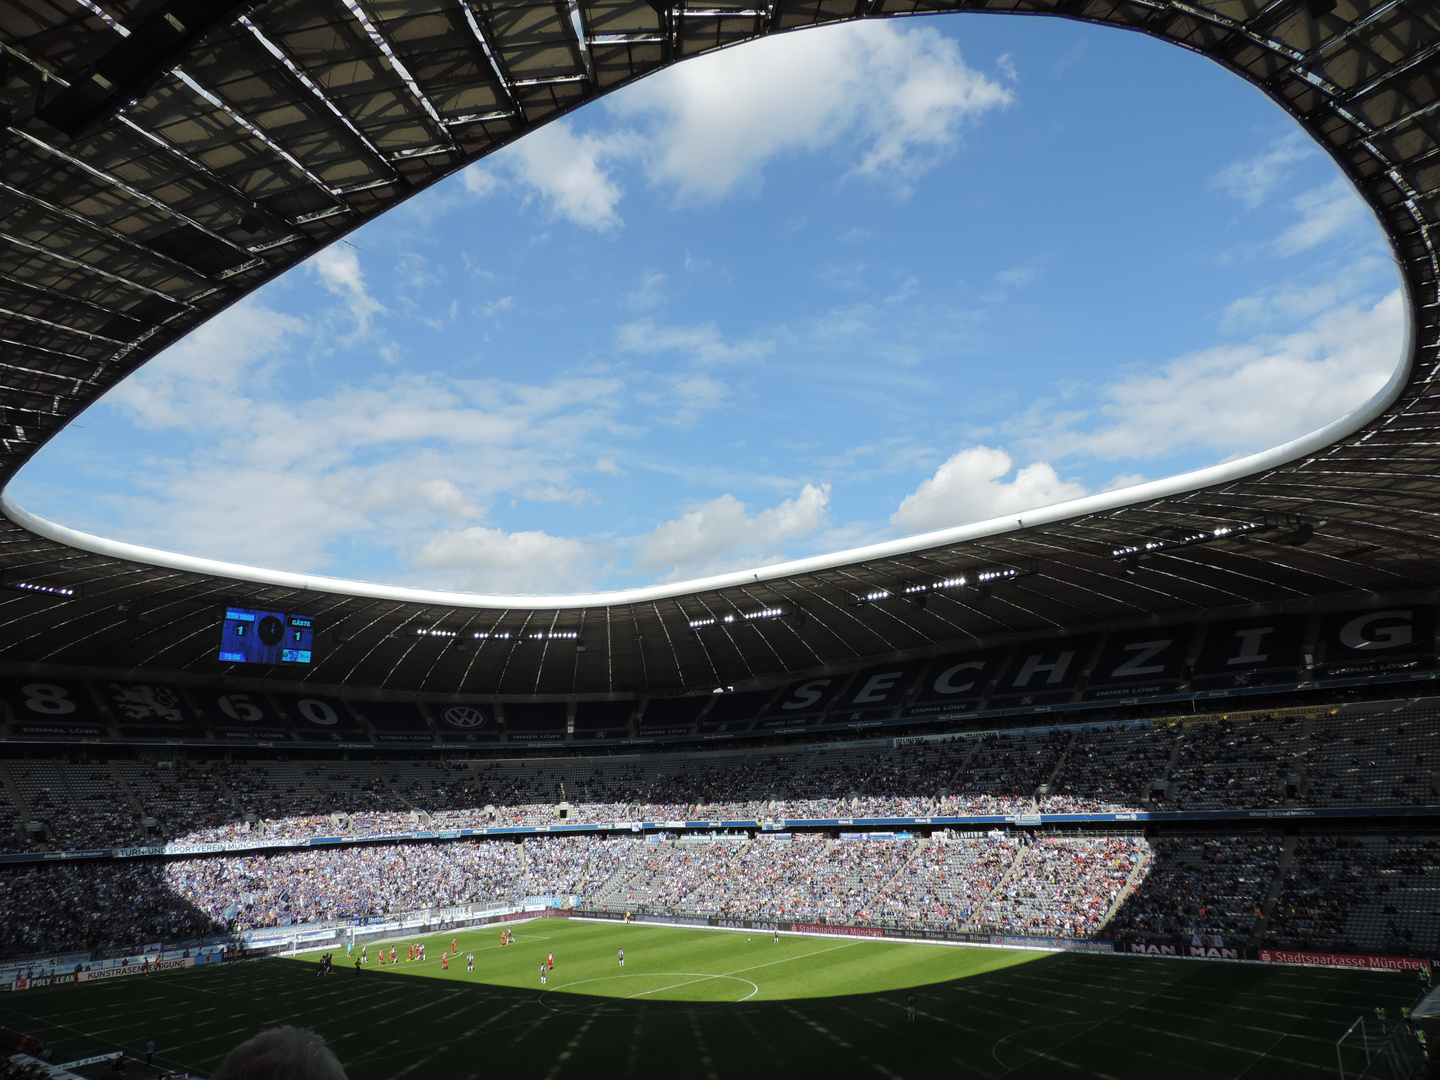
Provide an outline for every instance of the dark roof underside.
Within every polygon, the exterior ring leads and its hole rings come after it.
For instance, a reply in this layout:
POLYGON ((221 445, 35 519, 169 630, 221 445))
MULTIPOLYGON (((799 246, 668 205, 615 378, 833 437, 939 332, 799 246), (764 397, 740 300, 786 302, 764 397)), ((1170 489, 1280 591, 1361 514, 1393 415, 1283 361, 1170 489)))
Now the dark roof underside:
POLYGON ((1303 460, 1214 488, 991 538, 722 591, 586 610, 470 610, 302 592, 146 566, 73 550, 0 519, 0 562, 5 578, 84 585, 79 600, 0 591, 0 661, 225 673, 215 660, 218 605, 235 601, 314 614, 325 628, 311 680, 409 690, 505 693, 677 692, 982 638, 1248 605, 1427 588, 1440 582, 1440 416, 1436 415, 1437 305, 1434 235, 1440 167, 1440 22, 1432 1, 1303 0, 1207 2, 821 0, 745 7, 617 0, 517 3, 471 0, 269 0, 247 8, 190 0, 133 4, 84 0, 0 0, 5 156, 0 181, 0 483, 94 398, 210 316, 416 191, 598 95, 690 55, 763 35, 841 20, 964 10, 1059 15, 1141 31, 1205 54, 1262 89, 1297 119, 1352 179, 1384 224, 1414 305, 1412 373, 1397 402, 1374 423, 1303 460), (923 608, 900 600, 854 605, 853 597, 998 565, 1037 571, 994 587, 930 593, 923 608), (1268 520, 1275 526, 1250 538, 1170 548, 1126 573, 1111 551, 1139 539, 1268 520), (804 616, 722 623, 692 635, 690 621, 778 606, 804 616), (457 650, 450 639, 416 635, 422 629, 510 632, 457 650))

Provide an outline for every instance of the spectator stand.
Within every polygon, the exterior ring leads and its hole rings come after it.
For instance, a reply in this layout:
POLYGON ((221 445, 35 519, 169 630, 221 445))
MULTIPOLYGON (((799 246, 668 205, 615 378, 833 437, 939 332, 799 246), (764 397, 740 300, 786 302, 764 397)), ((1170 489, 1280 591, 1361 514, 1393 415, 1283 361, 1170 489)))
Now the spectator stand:
POLYGON ((142 808, 107 761, 76 763, 17 758, 8 763, 8 772, 29 811, 29 822, 40 825, 49 847, 59 850, 82 850, 138 844, 146 840, 142 808))
POLYGON ((1198 836, 1168 837, 1152 842, 1155 860, 1145 881, 1138 883, 1113 916, 1108 932, 1116 941, 1167 944, 1203 937, 1217 945, 1245 945, 1254 935, 1267 896, 1280 871, 1281 843, 1279 836, 1260 834, 1249 836, 1198 836))
POLYGON ((1371 805, 1390 802, 1413 805, 1434 804, 1440 796, 1440 704, 1432 700, 1383 709, 1349 708, 1330 711, 1314 725, 1305 771, 1309 782, 1302 793, 1308 805, 1371 805))
POLYGON ((1281 714, 1210 718, 1184 723, 1184 738, 1167 793, 1167 799, 1176 810, 1218 809, 1224 807, 1258 809, 1278 807, 1299 795, 1299 760, 1314 724, 1305 714, 1294 710, 1281 714))
POLYGON ((216 764, 166 759, 114 760, 109 766, 140 806, 147 843, 177 840, 199 830, 221 828, 237 821, 240 816, 238 805, 218 774, 216 764))

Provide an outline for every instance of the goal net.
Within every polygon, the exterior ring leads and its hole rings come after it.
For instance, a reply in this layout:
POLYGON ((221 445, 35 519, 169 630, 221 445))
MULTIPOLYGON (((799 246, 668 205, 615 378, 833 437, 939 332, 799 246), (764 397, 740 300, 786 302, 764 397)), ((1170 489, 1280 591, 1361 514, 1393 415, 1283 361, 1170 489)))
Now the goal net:
POLYGON ((1378 1019, 1360 1016, 1336 1042, 1337 1067, 1340 1080, 1414 1080, 1421 1075, 1425 1060, 1424 1047, 1406 1024, 1399 1022, 1386 1023, 1378 1019))

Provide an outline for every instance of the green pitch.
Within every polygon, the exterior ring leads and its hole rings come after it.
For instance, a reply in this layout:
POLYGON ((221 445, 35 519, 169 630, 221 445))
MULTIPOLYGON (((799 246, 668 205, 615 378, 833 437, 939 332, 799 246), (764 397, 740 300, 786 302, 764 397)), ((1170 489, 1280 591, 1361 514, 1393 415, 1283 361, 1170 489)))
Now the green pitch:
MULTIPOLYGON (((1015 951, 934 947, 850 938, 819 938, 782 935, 778 944, 771 934, 542 919, 509 926, 515 944, 500 946, 501 927, 426 938, 427 960, 407 961, 407 941, 393 942, 398 962, 379 967, 375 947, 368 948, 367 971, 537 990, 548 1007, 572 1010, 585 1004, 560 999, 563 994, 625 999, 729 1003, 877 993, 967 977, 1036 959, 1040 954, 1015 951), (540 983, 540 967, 553 953, 556 965, 540 983), (454 938, 459 953, 441 962, 454 938), (476 969, 470 974, 465 956, 474 952, 476 969), (619 951, 625 950, 625 966, 619 964, 619 951)), ((353 976, 355 957, 336 956, 336 968, 347 966, 353 976)))
MULTIPOLYGON (((353 1080, 409 1077, 442 1080, 522 1076, 551 1080, 645 1077, 754 1080, 870 1077, 898 1080, 1087 1077, 1182 1080, 1283 1080, 1334 1075, 1334 1040, 1359 1013, 1411 1003, 1418 987, 1410 976, 1142 958, 1038 954, 851 939, 769 935, 544 919, 513 925, 515 944, 500 948, 498 927, 427 937, 428 961, 406 963, 408 939, 395 941, 399 963, 378 968, 374 943, 362 972, 340 950, 333 975, 319 978, 313 957, 265 960, 0 995, 0 1024, 49 1040, 60 1062, 156 1039, 156 1065, 205 1075, 231 1047, 265 1026, 288 1022, 317 1029, 331 1041, 353 1080), (556 963, 542 987, 538 968, 551 951, 556 963), (452 935, 460 948, 442 970, 452 935), (914 992, 916 1017, 907 1019, 906 997, 914 992), (475 973, 465 971, 467 952, 475 953, 475 973)), ((156 1075, 132 1064, 130 1080, 156 1075)))

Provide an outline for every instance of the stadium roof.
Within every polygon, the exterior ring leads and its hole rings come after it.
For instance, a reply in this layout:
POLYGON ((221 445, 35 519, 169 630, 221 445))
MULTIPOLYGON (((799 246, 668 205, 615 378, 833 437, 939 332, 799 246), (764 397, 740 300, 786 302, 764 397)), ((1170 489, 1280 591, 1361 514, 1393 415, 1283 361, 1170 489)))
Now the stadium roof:
POLYGON ((313 614, 321 627, 313 682, 484 694, 675 693, 979 639, 1151 617, 1426 589, 1440 582, 1440 413, 1436 413, 1437 317, 1436 221, 1440 214, 1440 17, 1430 0, 963 0, 779 0, 757 5, 646 0, 213 0, 0 0, 5 153, 0 190, 0 481, 7 481, 43 444, 111 386, 209 317, 420 189, 599 95, 683 58, 760 36, 854 18, 983 11, 1059 15, 1143 32, 1208 56, 1269 94, 1327 150, 1372 208, 1392 244, 1410 305, 1406 360, 1388 387, 1358 412, 1284 448, 1208 470, 1013 517, 709 580, 590 596, 494 597, 420 591, 280 573, 144 549, 70 531, 5 502, 0 542, 0 661, 240 674, 215 660, 220 605, 234 603, 313 614))

